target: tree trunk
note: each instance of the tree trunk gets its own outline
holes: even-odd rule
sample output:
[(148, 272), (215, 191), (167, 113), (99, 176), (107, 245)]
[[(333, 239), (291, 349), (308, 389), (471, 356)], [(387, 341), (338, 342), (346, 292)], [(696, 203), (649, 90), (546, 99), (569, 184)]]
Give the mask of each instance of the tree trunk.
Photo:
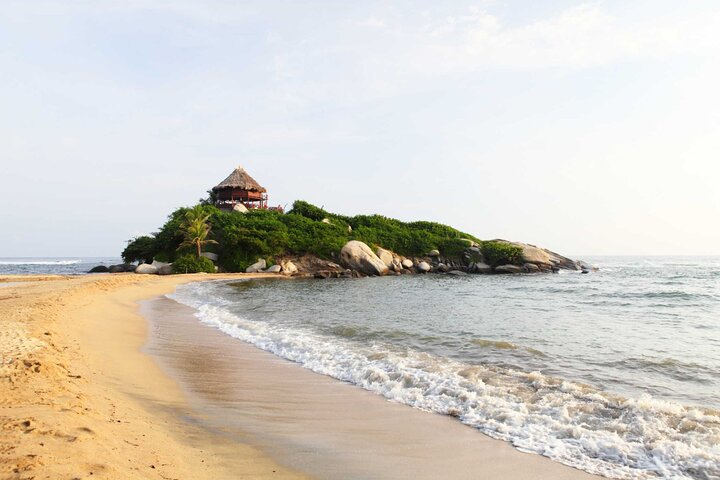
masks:
[(201, 256), (201, 246), (200, 242), (197, 242), (197, 253), (199, 259)]

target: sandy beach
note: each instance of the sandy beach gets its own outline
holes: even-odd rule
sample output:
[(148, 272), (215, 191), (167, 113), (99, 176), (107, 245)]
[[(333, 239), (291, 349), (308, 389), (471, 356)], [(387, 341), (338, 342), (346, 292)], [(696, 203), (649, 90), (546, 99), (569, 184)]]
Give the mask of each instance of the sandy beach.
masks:
[[(579, 479), (595, 477), (538, 456), (520, 453), (504, 442), (493, 440), (449, 418), (394, 404), (363, 390), (308, 371), (192, 321), (192, 311), (161, 297), (186, 281), (229, 278), (252, 278), (248, 275), (191, 275), (166, 277), (120, 274), (76, 277), (2, 277), (0, 293), (3, 395), (0, 405), (3, 432), (0, 448), (3, 478), (29, 478), (427, 478)], [(142, 313), (150, 319), (151, 334)]]

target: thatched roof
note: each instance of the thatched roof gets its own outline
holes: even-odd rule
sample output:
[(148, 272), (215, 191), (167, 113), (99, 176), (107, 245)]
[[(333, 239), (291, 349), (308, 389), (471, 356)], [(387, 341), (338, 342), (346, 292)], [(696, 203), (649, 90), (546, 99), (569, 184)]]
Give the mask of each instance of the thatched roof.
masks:
[(263, 187), (254, 179), (241, 167), (237, 167), (228, 177), (215, 187), (213, 187), (213, 191), (225, 188), (238, 188), (244, 190), (265, 193), (266, 189)]

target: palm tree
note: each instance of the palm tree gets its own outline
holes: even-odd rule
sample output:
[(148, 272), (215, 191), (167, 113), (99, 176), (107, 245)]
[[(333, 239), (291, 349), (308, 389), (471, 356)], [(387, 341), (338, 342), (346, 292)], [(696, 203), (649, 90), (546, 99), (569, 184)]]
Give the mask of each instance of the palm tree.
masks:
[(208, 224), (209, 214), (205, 214), (200, 206), (197, 206), (185, 213), (185, 220), (181, 226), (185, 239), (177, 249), (189, 246), (196, 247), (198, 258), (202, 253), (202, 246), (209, 244), (217, 244), (216, 240), (208, 239), (211, 229), (210, 225)]

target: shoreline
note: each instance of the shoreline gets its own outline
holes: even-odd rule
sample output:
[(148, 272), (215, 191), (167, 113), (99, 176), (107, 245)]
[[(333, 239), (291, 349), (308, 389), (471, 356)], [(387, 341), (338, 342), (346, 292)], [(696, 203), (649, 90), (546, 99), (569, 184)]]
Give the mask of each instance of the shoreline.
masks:
[[(220, 349), (199, 350), (204, 356), (232, 353), (244, 363), (242, 370), (253, 387), (231, 392), (226, 385), (218, 391), (224, 403), (240, 403), (246, 413), (244, 417), (234, 408), (232, 418), (242, 420), (232, 426), (216, 422), (228, 411), (198, 404), (197, 389), (188, 388), (188, 379), (172, 378), (146, 350), (153, 348), (147, 321), (139, 314), (138, 302), (161, 298), (183, 282), (278, 277), (271, 275), (191, 275), (160, 277), (129, 274), (100, 275), (64, 278), (3, 288), (0, 305), (12, 312), (2, 339), (3, 351), (16, 344), (14, 362), (3, 361), (1, 374), (9, 389), (8, 400), (0, 403), (0, 414), (5, 435), (1, 445), (2, 473), (19, 478), (201, 478), (307, 478), (298, 471), (305, 471), (321, 478), (335, 478), (348, 467), (360, 478), (368, 457), (354, 453), (356, 446), (367, 454), (385, 453), (383, 478), (405, 477), (394, 471), (400, 458), (415, 478), (477, 478), (481, 471), (482, 478), (600, 478), (536, 455), (521, 453), (506, 443), (488, 437), (451, 419), (390, 402), (367, 391), (309, 371), (195, 322), (193, 327), (203, 329), (202, 337), (186, 337), (180, 344), (192, 347), (195, 340), (217, 342)], [(204, 377), (213, 372), (225, 384), (232, 372), (206, 359), (194, 364)], [(252, 411), (276, 414), (274, 431), (271, 422), (257, 422)], [(273, 406), (279, 389), (296, 397), (283, 397), (281, 407)], [(442, 463), (442, 451), (463, 461)], [(303, 408), (287, 414), (289, 403)], [(415, 439), (414, 448), (408, 448), (408, 439)], [(282, 378), (273, 385), (261, 382)], [(240, 392), (241, 402), (231, 397)], [(316, 432), (305, 432), (310, 424)], [(0, 279), (15, 282), (17, 277)]]
[(253, 446), (236, 442), (185, 421), (190, 410), (177, 383), (164, 374), (150, 356), (140, 352), (147, 339), (147, 323), (138, 313), (138, 301), (170, 292), (179, 284), (192, 281), (228, 278), (248, 278), (252, 275), (191, 275), (160, 277), (130, 274), (51, 278), (58, 281), (34, 277), (26, 285), (4, 288), (0, 294), (0, 307), (6, 312), (0, 342), (3, 354), (0, 372), (6, 394), (0, 405), (3, 438), (0, 442), (0, 478), (115, 478), (138, 479), (195, 478), (307, 478), (281, 466)]

